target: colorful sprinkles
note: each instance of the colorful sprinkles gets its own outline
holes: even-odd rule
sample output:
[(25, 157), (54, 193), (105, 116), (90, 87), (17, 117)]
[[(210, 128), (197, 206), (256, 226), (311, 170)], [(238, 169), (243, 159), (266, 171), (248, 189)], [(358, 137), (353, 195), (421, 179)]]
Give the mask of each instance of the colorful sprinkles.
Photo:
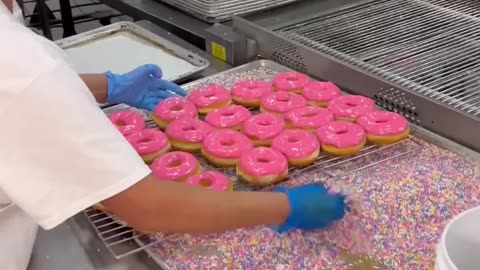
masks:
[[(419, 139), (415, 139), (421, 146), (418, 151), (360, 170), (355, 170), (363, 167), (362, 163), (372, 164), (383, 158), (396, 156), (400, 150), (392, 147), (362, 158), (331, 167), (320, 172), (308, 171), (297, 175), (282, 185), (292, 186), (319, 181), (323, 181), (343, 192), (351, 195), (351, 201), (359, 204), (360, 211), (349, 212), (345, 218), (325, 230), (308, 232), (294, 231), (284, 234), (277, 234), (274, 230), (263, 226), (247, 229), (240, 229), (220, 234), (198, 236), (181, 234), (170, 235), (154, 247), (155, 253), (172, 269), (273, 269), (277, 270), (306, 269), (430, 269), (435, 255), (435, 247), (444, 227), (449, 220), (464, 210), (480, 205), (480, 163), (465, 158)], [(262, 68), (231, 76), (221, 76), (203, 83), (217, 83), (229, 87), (236, 81), (251, 78), (270, 80), (277, 72), (268, 68)], [(343, 174), (354, 169), (352, 174)], [(157, 235), (159, 240), (165, 236)]]

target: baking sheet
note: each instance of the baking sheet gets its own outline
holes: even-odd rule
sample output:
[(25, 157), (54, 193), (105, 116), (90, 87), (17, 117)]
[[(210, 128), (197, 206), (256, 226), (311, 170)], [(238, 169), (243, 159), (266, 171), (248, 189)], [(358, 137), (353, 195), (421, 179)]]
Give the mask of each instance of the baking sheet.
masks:
[(186, 78), (199, 72), (208, 67), (209, 63), (207, 60), (194, 53), (189, 51), (130, 22), (120, 22), (58, 41), (57, 44), (64, 49), (75, 69), (80, 73), (102, 73), (109, 70), (115, 73), (125, 73), (134, 69), (144, 64), (157, 64), (162, 68), (164, 80), (176, 81)]

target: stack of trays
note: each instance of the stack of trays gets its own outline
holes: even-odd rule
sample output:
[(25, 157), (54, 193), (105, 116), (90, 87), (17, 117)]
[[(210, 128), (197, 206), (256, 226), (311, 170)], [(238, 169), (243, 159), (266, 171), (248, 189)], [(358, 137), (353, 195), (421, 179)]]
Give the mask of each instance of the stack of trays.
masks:
[(301, 0), (157, 0), (163, 2), (183, 10), (207, 22), (219, 22), (229, 20), (234, 15), (241, 15), (255, 12), (299, 1)]

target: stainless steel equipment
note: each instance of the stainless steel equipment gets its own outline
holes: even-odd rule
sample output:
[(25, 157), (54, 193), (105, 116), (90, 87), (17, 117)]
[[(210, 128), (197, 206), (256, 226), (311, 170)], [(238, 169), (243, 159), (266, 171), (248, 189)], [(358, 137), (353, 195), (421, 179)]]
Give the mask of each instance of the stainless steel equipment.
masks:
[[(174, 81), (180, 81), (188, 78), (206, 69), (209, 65), (209, 61), (197, 53), (176, 44), (162, 37), (157, 35), (134, 23), (130, 22), (120, 22), (79, 34), (74, 36), (56, 41), (56, 44), (66, 51), (77, 48), (121, 34), (136, 41), (146, 47), (158, 49), (158, 53), (169, 56), (169, 64), (174, 67), (164, 66), (164, 76), (170, 74), (169, 80)], [(119, 63), (111, 63), (113, 67)], [(96, 53), (102, 54), (102, 51)], [(102, 64), (111, 64), (110, 62)], [(176, 66), (182, 66), (179, 68)], [(186, 62), (187, 64), (182, 64)]]
[(374, 98), (379, 105), (389, 110), (396, 111), (406, 116), (410, 121), (479, 151), (480, 147), (480, 75), (480, 39), (478, 32), (480, 25), (480, 3), (469, 0), (454, 1), (440, 0), (371, 0), (358, 1), (328, 10), (317, 8), (312, 4), (308, 13), (305, 4), (302, 11), (303, 17), (294, 9), (271, 13), (269, 20), (257, 16), (257, 23), (252, 20), (234, 17), (234, 29), (257, 42), (257, 53), (262, 57), (270, 59), (320, 78), (333, 81), (349, 91)]
[(240, 15), (268, 9), (295, 2), (300, 0), (248, 0), (244, 1), (226, 0), (159, 0), (179, 8), (207, 22), (217, 22), (229, 20), (232, 15)]

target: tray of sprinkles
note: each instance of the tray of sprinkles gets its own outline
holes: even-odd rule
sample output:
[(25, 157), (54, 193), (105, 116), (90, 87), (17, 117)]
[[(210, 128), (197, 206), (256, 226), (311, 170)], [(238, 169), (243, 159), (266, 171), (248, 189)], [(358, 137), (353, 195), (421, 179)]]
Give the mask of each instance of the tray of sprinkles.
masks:
[(270, 61), (260, 60), (183, 86), (189, 93), (188, 98), (174, 98), (162, 101), (152, 113), (120, 105), (105, 110), (112, 121), (152, 169), (153, 174), (161, 181), (181, 181), (186, 184), (202, 186), (220, 191), (270, 189), (274, 185), (294, 186), (314, 182), (323, 182), (333, 191), (345, 194), (349, 210), (345, 218), (324, 230), (311, 232), (294, 231), (280, 235), (266, 227), (240, 229), (217, 235), (156, 234), (136, 239), (161, 266), (174, 269), (427, 269), (433, 260), (435, 245), (443, 227), (452, 216), (477, 204), (479, 200), (480, 174), (480, 163), (462, 157), (409, 134), (412, 129), (404, 117), (396, 113), (377, 110), (373, 101), (365, 97), (343, 94), (333, 83), (317, 81)]

